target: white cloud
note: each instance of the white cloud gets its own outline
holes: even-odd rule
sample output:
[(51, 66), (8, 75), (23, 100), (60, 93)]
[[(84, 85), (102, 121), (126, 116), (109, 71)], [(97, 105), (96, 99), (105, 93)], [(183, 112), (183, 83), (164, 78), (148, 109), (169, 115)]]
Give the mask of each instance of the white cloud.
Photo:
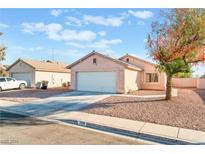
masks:
[(7, 49), (11, 50), (10, 49), (18, 51), (25, 51), (27, 49), (25, 47), (19, 46), (12, 46)]
[(129, 13), (134, 16), (141, 19), (145, 19), (153, 17), (153, 13), (150, 11), (144, 11), (146, 10), (142, 11), (138, 11), (128, 10), (128, 14)]
[(0, 24), (0, 28), (8, 28), (9, 26), (9, 25), (1, 23)]
[[(111, 16), (107, 17), (101, 16), (88, 15), (84, 15), (80, 14), (81, 18), (77, 18), (73, 16), (69, 16), (65, 19), (67, 19), (66, 23), (67, 25), (80, 26), (89, 24), (93, 24), (105, 26), (119, 27), (120, 26), (123, 24), (123, 20), (129, 15), (127, 12), (125, 12), (123, 13), (118, 16)], [(78, 14), (79, 16), (79, 13)]]
[(28, 48), (29, 51), (38, 51), (43, 50), (43, 48), (39, 46), (35, 47)]
[(96, 49), (106, 49), (113, 45), (116, 45), (122, 43), (122, 40), (120, 39), (114, 39), (110, 40), (102, 39), (102, 40), (95, 42), (89, 45), (88, 46), (88, 47)]
[(85, 30), (80, 31), (72, 30), (66, 29), (68, 30), (64, 30), (59, 33), (59, 39), (65, 41), (69, 41), (73, 40), (80, 41), (91, 41), (95, 39), (96, 38), (96, 34), (95, 33), (91, 31)]
[(138, 25), (142, 26), (146, 24), (145, 23), (144, 21), (138, 21), (137, 24)]
[(104, 35), (105, 37), (107, 33), (105, 31), (102, 31), (98, 32), (99, 35), (103, 37)]
[(61, 13), (62, 15), (62, 10), (58, 9), (54, 9), (52, 10), (51, 11), (51, 15), (56, 17), (60, 15)]
[(101, 50), (105, 51), (110, 50), (110, 47), (114, 45), (117, 45), (123, 42), (122, 41), (121, 39), (114, 39), (110, 40), (102, 39), (101, 40), (87, 43), (83, 42), (85, 43), (71, 42), (67, 42), (66, 44), (70, 46), (72, 46), (78, 48), (90, 48), (96, 50)]
[(59, 39), (59, 35), (57, 34), (64, 28), (59, 24), (51, 23), (53, 24), (50, 24), (46, 25), (45, 30), (44, 30), (49, 39), (58, 40)]
[(104, 54), (113, 58), (117, 58), (121, 57), (120, 53), (119, 55), (118, 52), (115, 51), (110, 49), (106, 49), (102, 51), (99, 51)]
[(13, 46), (9, 47), (10, 50), (19, 51), (31, 51), (31, 52), (43, 50), (43, 47), (38, 46), (34, 47), (25, 47), (21, 46), (17, 45), (19, 46)]
[(78, 48), (82, 48), (86, 47), (82, 44), (74, 42), (67, 42), (66, 44), (70, 46), (72, 46)]
[(118, 27), (122, 25), (123, 23), (123, 19), (125, 18), (121, 17), (108, 17), (106, 18), (102, 16), (98, 16), (84, 15), (83, 17), (83, 21), (87, 23), (87, 24), (90, 23), (98, 25), (109, 26)]
[(54, 23), (48, 24), (47, 25), (42, 22), (37, 22), (39, 23), (23, 23), (21, 24), (23, 32), (33, 34), (35, 32), (45, 32), (49, 34), (55, 33), (59, 31), (63, 28), (62, 25)]
[(121, 15), (120, 16), (124, 18), (127, 18), (131, 15), (127, 12), (123, 12), (119, 14)]
[(91, 41), (95, 39), (96, 37), (96, 33), (93, 32), (88, 30), (83, 30), (79, 31), (67, 29), (63, 29), (63, 26), (59, 24), (53, 23), (49, 24), (45, 24), (41, 22), (37, 23), (24, 23), (22, 24), (23, 32), (31, 34), (34, 34), (34, 32), (41, 32), (46, 34), (49, 39), (61, 41), (69, 41), (73, 40), (78, 41)]
[(82, 21), (79, 19), (75, 17), (69, 16), (68, 18), (67, 16), (67, 20), (66, 24), (68, 25), (72, 25), (81, 26), (82, 25)]

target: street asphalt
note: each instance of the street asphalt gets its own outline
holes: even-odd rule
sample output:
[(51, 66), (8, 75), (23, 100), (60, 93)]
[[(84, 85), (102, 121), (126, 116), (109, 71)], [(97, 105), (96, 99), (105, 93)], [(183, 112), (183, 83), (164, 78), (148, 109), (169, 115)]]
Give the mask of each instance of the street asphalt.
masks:
[(79, 145), (77, 144), (86, 145), (91, 145), (95, 144), (102, 145), (110, 145), (115, 144), (113, 145), (124, 144), (144, 144), (133, 140), (120, 137), (106, 134), (90, 130), (75, 127), (64, 125), (54, 123), (40, 120), (22, 115), (11, 113), (6, 111), (0, 110), (0, 144), (7, 144), (5, 145), (12, 144), (48, 144)]

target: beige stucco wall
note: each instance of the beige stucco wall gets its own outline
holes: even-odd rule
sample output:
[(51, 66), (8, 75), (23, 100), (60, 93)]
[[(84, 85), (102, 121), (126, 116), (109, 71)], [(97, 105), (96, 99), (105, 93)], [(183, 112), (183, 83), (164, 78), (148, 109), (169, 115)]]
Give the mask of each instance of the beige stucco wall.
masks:
[(197, 88), (200, 89), (205, 89), (205, 78), (199, 78), (197, 81)]
[(49, 87), (61, 87), (63, 83), (68, 82), (70, 82), (70, 73), (63, 73), (51, 72), (35, 71), (35, 83), (40, 82), (43, 80), (49, 81), (48, 86)]
[[(125, 92), (124, 87), (124, 66), (121, 65), (108, 59), (101, 56), (95, 54), (91, 56), (79, 63), (75, 65), (71, 68), (71, 88), (75, 90), (76, 88), (77, 83), (76, 82), (76, 75), (78, 71), (91, 72), (105, 71), (107, 72), (111, 71), (112, 72), (116, 72), (117, 76), (116, 87), (117, 85), (117, 93), (123, 93)], [(93, 58), (96, 58), (97, 60), (97, 64), (93, 64)]]
[[(167, 87), (165, 86), (166, 84), (166, 77), (165, 73), (160, 73), (156, 70), (155, 65), (153, 65), (144, 61), (139, 60), (129, 56), (124, 56), (122, 60), (126, 62), (126, 59), (129, 58), (129, 63), (130, 63), (139, 67), (143, 69), (142, 73), (141, 71), (140, 74), (140, 89), (148, 89), (159, 90), (163, 90)], [(147, 73), (158, 73), (158, 81), (159, 82), (153, 83), (146, 82), (145, 78), (145, 74)]]
[(125, 91), (126, 93), (132, 91), (140, 89), (140, 72), (132, 70), (126, 69), (125, 69), (124, 73), (125, 83), (124, 81), (125, 87)]
[(196, 87), (197, 83), (197, 79), (195, 78), (173, 78), (172, 81), (172, 85), (173, 87), (186, 88), (192, 88)]
[(173, 87), (184, 88), (192, 88), (205, 89), (205, 79), (203, 78), (173, 78), (172, 81), (172, 85)]

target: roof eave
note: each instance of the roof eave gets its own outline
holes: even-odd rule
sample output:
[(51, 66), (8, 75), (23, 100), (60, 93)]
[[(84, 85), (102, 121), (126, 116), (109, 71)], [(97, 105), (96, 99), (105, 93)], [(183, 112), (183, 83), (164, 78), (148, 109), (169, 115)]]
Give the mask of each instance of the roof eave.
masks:
[(38, 68), (34, 70), (36, 71), (49, 72), (63, 73), (70, 73), (69, 69), (67, 72), (66, 70), (64, 71), (52, 70), (38, 69)]
[(104, 57), (113, 61), (122, 65), (126, 66), (127, 65), (123, 63), (118, 60), (108, 56), (102, 54), (95, 51), (92, 51), (92, 52), (88, 54), (80, 59), (76, 61), (70, 65), (65, 68), (70, 69), (75, 65), (81, 62), (94, 54), (96, 54), (100, 56)]
[(137, 68), (133, 66), (129, 66), (128, 64), (127, 68), (132, 69), (139, 71), (143, 71), (143, 69)]
[(122, 60), (124, 57), (129, 56), (141, 61), (142, 61), (151, 65), (154, 65), (155, 67), (156, 64), (150, 62), (137, 57), (127, 54), (119, 58), (119, 60)]
[(78, 60), (65, 68), (70, 69), (75, 65), (81, 62), (87, 58), (93, 55), (94, 54), (96, 54), (102, 56), (111, 60), (114, 62), (115, 62), (124, 66), (128, 68), (133, 69), (139, 71), (143, 71), (143, 69), (137, 67), (131, 66), (128, 64), (124, 62), (117, 59), (111, 58), (113, 57), (109, 57), (107, 56), (102, 54), (95, 51), (92, 52)]

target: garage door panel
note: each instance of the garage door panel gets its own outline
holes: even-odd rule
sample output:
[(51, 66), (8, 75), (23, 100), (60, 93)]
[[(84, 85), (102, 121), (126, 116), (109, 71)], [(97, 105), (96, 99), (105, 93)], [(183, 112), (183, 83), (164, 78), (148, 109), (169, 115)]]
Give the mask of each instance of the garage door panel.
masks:
[(12, 77), (18, 80), (23, 80), (27, 82), (29, 87), (30, 85), (31, 87), (32, 81), (32, 73), (12, 73)]
[(116, 72), (78, 72), (77, 75), (77, 90), (84, 91), (89, 91), (104, 92), (108, 92), (115, 93), (116, 91)]

